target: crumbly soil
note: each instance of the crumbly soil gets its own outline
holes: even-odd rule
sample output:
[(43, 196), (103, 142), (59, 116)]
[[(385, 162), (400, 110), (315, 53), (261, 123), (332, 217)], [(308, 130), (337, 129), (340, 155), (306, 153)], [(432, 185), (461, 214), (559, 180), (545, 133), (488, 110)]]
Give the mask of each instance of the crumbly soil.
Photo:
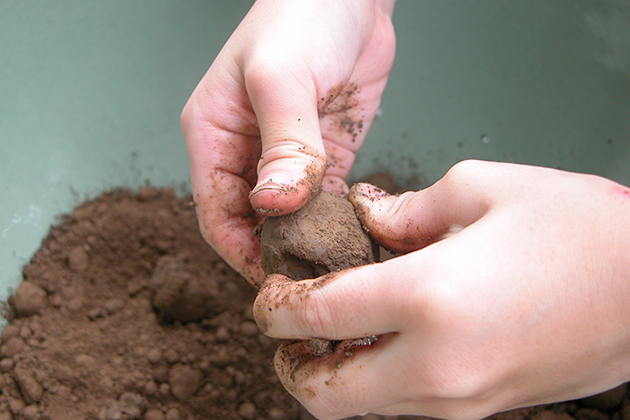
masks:
[[(251, 308), (256, 291), (223, 261), (200, 237), (191, 200), (178, 198), (172, 191), (147, 188), (136, 194), (120, 190), (112, 191), (82, 205), (53, 228), (32, 260), (23, 270), (24, 280), (9, 300), (6, 315), (9, 322), (0, 338), (0, 420), (194, 420), (211, 419), (312, 420), (311, 416), (282, 388), (270, 363), (278, 343), (260, 334), (253, 320)], [(518, 410), (492, 417), (504, 420), (526, 419), (543, 420), (630, 419), (628, 398), (625, 386), (593, 399)], [(388, 417), (369, 415), (362, 419), (412, 419), (410, 416)]]

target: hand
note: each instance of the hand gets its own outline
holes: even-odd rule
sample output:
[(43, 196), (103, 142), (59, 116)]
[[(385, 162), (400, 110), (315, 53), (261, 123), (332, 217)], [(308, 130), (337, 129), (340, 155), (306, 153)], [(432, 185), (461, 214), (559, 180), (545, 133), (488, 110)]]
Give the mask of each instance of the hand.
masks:
[(377, 335), (376, 343), (350, 348), (343, 341), (332, 355), (316, 355), (305, 341), (287, 341), (275, 355), (275, 366), (285, 387), (319, 419), (335, 419), (368, 412), (380, 414), (414, 414), (453, 419), (481, 418), (501, 410), (577, 398), (608, 389), (630, 380), (630, 189), (598, 177), (518, 165), (470, 161), (457, 164), (443, 179), (425, 190), (393, 197), (365, 183), (352, 188), (350, 197), (367, 229), (382, 245), (403, 255), (384, 262), (297, 283), (275, 274), (262, 287), (254, 306), (258, 324), (268, 336), (291, 339), (318, 338), (340, 340)]
[(182, 114), (182, 125), (189, 152), (193, 192), (202, 233), (207, 240), (226, 260), (252, 283), (259, 284), (263, 281), (258, 240), (252, 234), (262, 214), (281, 215), (297, 210), (323, 185), (329, 191), (348, 192), (344, 181), (376, 113), (393, 62), (395, 43), (391, 17), (394, 0), (328, 0), (306, 1), (282, 0), (276, 1), (258, 0), (228, 41), (187, 103)]

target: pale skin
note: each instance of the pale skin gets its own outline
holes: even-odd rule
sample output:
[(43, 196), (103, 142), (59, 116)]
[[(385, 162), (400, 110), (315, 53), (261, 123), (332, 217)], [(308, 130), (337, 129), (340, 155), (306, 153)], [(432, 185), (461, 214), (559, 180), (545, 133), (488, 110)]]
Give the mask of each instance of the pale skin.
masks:
[[(343, 181), (377, 109), (393, 58), (394, 41), (390, 18), (394, 2), (360, 1), (306, 2), (258, 1), (218, 56), (186, 106), (182, 120), (191, 161), (192, 180), (202, 233), (224, 258), (253, 284), (263, 285), (253, 308), (258, 324), (267, 335), (280, 338), (345, 340), (376, 336), (378, 340), (351, 350), (339, 345), (337, 353), (309, 356), (305, 341), (283, 346), (275, 358), (276, 367), (285, 387), (319, 419), (337, 419), (358, 414), (414, 414), (457, 419), (474, 419), (517, 407), (577, 398), (603, 391), (630, 379), (630, 189), (600, 177), (529, 166), (465, 160), (451, 169), (445, 177), (427, 189), (394, 197), (364, 183), (351, 188), (349, 196), (368, 231), (384, 246), (403, 255), (384, 262), (341, 272), (331, 277), (293, 282), (276, 274), (265, 280), (260, 267), (260, 252), (252, 231), (263, 213), (282, 214), (297, 210), (319, 186), (339, 192), (347, 191)], [(322, 99), (343, 86), (333, 108)], [(363, 122), (361, 131), (348, 132), (348, 120)], [(292, 364), (294, 353), (306, 354), (307, 363)], [(325, 17), (317, 17), (317, 10), (326, 10)]]

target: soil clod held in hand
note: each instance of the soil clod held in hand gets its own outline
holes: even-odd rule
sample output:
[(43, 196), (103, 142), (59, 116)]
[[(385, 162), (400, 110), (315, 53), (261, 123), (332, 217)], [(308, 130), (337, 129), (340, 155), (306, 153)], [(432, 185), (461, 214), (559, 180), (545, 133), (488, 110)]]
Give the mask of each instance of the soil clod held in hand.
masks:
[(314, 278), (330, 273), (375, 262), (378, 249), (361, 225), (350, 202), (343, 198), (327, 192), (321, 192), (301, 209), (285, 216), (266, 217), (259, 228), (263, 269), (266, 275), (275, 273), (282, 274), (294, 280), (300, 280)]

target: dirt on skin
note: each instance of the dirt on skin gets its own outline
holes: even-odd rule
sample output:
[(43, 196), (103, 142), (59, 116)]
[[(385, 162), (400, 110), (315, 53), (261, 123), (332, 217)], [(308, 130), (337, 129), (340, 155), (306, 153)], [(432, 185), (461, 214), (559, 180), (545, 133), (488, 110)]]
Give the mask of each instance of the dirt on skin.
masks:
[[(172, 191), (147, 188), (135, 194), (125, 191), (112, 191), (82, 205), (53, 228), (32, 260), (23, 270), (24, 280), (10, 299), (7, 311), (8, 323), (0, 338), (0, 420), (195, 420), (210, 419), (313, 420), (311, 416), (282, 388), (270, 363), (278, 343), (258, 332), (250, 310), (256, 292), (201, 239), (190, 198), (179, 199)], [(624, 386), (588, 400), (518, 410), (493, 416), (494, 419), (524, 419), (543, 420), (630, 419), (627, 393)], [(364, 420), (418, 418), (410, 416), (388, 417), (369, 415)]]

